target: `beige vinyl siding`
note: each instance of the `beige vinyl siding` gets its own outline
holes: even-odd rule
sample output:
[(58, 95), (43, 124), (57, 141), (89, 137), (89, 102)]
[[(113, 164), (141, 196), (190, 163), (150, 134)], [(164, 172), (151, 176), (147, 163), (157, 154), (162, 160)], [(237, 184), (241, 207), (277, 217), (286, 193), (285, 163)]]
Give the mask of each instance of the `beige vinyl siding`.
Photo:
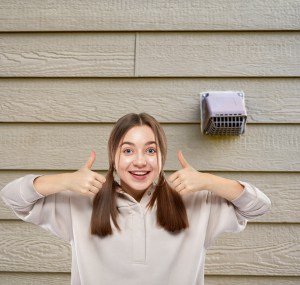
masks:
[(26, 77), (30, 76), (45, 77), (91, 77), (95, 76), (99, 77), (103, 76), (120, 77), (134, 75), (134, 65), (135, 33), (129, 33), (45, 33), (1, 33), (0, 38), (1, 58), (0, 75), (7, 77)]
[(300, 72), (299, 62), (300, 36), (300, 32), (268, 32), (239, 32), (231, 33), (217, 32), (213, 33), (209, 32), (179, 32), (175, 33), (137, 33), (136, 72), (137, 76), (175, 76), (184, 77), (191, 76), (232, 77), (237, 76), (241, 77), (250, 76), (297, 76)]
[[(163, 123), (169, 139), (169, 153), (166, 169), (168, 175), (180, 167), (176, 157), (177, 149), (181, 148), (188, 161), (200, 171), (209, 171), (221, 176), (248, 181), (262, 189), (272, 199), (272, 208), (269, 214), (249, 223), (247, 229), (240, 234), (224, 234), (208, 252), (206, 266), (206, 285), (221, 285), (280, 284), (295, 285), (300, 283), (300, 251), (299, 247), (300, 225), (300, 127), (300, 2), (295, 0), (275, 1), (212, 0), (208, 2), (188, 0), (184, 1), (120, 1), (116, 0), (32, 1), (2, 0), (0, 13), (0, 188), (13, 179), (31, 173), (52, 173), (77, 170), (87, 160), (91, 149), (97, 150), (97, 158), (94, 169), (104, 174), (107, 168), (106, 142), (113, 123), (127, 112), (149, 112)], [(67, 244), (36, 226), (19, 221), (4, 204), (0, 201), (0, 285), (17, 284), (70, 284), (70, 248)], [(245, 92), (248, 117), (246, 133), (239, 137), (207, 137), (200, 134), (200, 114), (199, 93), (208, 90), (241, 90)]]
[[(239, 137), (226, 137), (221, 139), (217, 137), (203, 136), (200, 132), (200, 124), (163, 124), (169, 141), (168, 145), (169, 153), (165, 168), (169, 170), (177, 170), (179, 166), (177, 155), (177, 150), (182, 149), (187, 160), (197, 169), (203, 171), (219, 170), (226, 171), (282, 171), (282, 167), (286, 171), (300, 171), (300, 147), (300, 136), (297, 125), (293, 124), (276, 125), (262, 124), (248, 124), (247, 129), (247, 135)], [(108, 167), (106, 146), (109, 134), (112, 128), (113, 124), (48, 124), (20, 123), (12, 124), (2, 123), (0, 129), (0, 152), (2, 168), (9, 169), (64, 169), (68, 168), (75, 169), (80, 167), (90, 155), (90, 150), (93, 149), (98, 153), (98, 157), (93, 168), (104, 170)]]
[(300, 72), (299, 64), (300, 60), (300, 32), (183, 32), (111, 33), (80, 33), (16, 33), (12, 34), (4, 33), (0, 34), (1, 61), (0, 70), (0, 75), (7, 77), (118, 77), (129, 77), (133, 76), (142, 77), (216, 77), (297, 76)]
[(275, 0), (255, 0), (247, 2), (243, 0), (229, 0), (225, 2), (220, 0), (202, 1), (189, 0), (185, 1), (176, 0), (172, 1), (155, 1), (143, 0), (139, 1), (101, 0), (90, 0), (86, 1), (76, 0), (70, 1), (48, 0), (41, 1), (35, 0), (28, 1), (6, 0), (1, 0), (0, 21), (1, 31), (7, 31), (11, 32), (20, 31), (128, 31), (152, 31), (165, 30), (169, 31), (192, 30), (230, 30), (298, 30), (300, 26), (300, 5), (298, 1), (292, 0), (281, 1)]
[[(199, 92), (205, 90), (244, 90), (248, 114), (247, 123), (300, 123), (299, 93), (300, 87), (300, 80), (296, 78), (67, 78), (0, 78), (0, 95), (2, 108), (0, 114), (0, 122), (74, 122), (111, 123), (115, 121), (126, 112), (134, 112), (145, 110), (157, 118), (160, 122), (169, 123), (200, 123)], [(110, 110), (113, 105), (113, 112)]]

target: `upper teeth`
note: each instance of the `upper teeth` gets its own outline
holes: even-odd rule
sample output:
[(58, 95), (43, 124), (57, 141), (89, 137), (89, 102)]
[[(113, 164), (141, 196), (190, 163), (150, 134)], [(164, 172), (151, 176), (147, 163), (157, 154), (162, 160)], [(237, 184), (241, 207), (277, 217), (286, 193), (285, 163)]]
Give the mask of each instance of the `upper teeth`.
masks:
[(133, 174), (138, 175), (144, 175), (148, 172), (132, 172)]

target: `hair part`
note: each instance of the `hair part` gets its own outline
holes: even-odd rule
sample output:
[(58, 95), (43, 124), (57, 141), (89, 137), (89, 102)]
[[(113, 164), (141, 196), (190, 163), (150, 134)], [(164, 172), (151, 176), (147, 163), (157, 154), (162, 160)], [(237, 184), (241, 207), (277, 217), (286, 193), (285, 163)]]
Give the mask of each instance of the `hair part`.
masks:
[(119, 184), (114, 181), (115, 161), (115, 157), (121, 140), (130, 129), (136, 126), (149, 126), (152, 130), (161, 155), (161, 169), (156, 188), (152, 197), (147, 206), (153, 208), (156, 201), (157, 207), (157, 223), (166, 230), (173, 233), (177, 232), (188, 227), (189, 225), (185, 206), (179, 193), (173, 190), (166, 181), (163, 169), (166, 160), (167, 150), (167, 140), (163, 129), (156, 119), (146, 113), (137, 114), (131, 113), (120, 118), (116, 123), (113, 128), (108, 141), (108, 147), (109, 169), (106, 175), (106, 181), (100, 191), (96, 195), (93, 202), (93, 207), (91, 221), (91, 233), (100, 237), (104, 237), (113, 234), (111, 221), (117, 229), (120, 230), (117, 222), (118, 212), (116, 201), (118, 195), (117, 191)]

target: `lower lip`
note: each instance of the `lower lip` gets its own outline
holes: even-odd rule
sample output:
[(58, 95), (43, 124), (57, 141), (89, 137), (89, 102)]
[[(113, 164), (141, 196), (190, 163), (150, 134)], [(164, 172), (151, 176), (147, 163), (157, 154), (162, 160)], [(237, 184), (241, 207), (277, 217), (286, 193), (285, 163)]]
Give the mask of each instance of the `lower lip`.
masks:
[(146, 180), (149, 174), (150, 173), (148, 173), (144, 175), (137, 175), (130, 173), (131, 175), (135, 180), (142, 181)]

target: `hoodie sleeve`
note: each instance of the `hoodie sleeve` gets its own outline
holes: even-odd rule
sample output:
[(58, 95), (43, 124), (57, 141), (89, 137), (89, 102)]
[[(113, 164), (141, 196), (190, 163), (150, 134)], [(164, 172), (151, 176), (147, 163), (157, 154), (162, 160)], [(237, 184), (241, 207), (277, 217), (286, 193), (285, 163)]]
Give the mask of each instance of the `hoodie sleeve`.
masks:
[(67, 241), (72, 240), (72, 223), (70, 211), (70, 195), (66, 192), (54, 194), (46, 197), (38, 193), (33, 186), (33, 180), (39, 176), (37, 175), (28, 175), (12, 181), (1, 190), (0, 195), (5, 203), (5, 204), (9, 206), (20, 219), (38, 225), (56, 235)]
[(210, 196), (210, 203), (211, 203), (209, 219), (207, 228), (205, 244), (206, 248), (212, 245), (216, 238), (221, 234), (225, 232), (239, 232), (246, 228), (247, 221), (263, 215), (270, 209), (271, 203), (270, 199), (262, 192), (257, 188), (251, 184), (239, 181), (244, 187), (244, 191), (239, 196), (230, 202), (219, 196), (212, 194)]

